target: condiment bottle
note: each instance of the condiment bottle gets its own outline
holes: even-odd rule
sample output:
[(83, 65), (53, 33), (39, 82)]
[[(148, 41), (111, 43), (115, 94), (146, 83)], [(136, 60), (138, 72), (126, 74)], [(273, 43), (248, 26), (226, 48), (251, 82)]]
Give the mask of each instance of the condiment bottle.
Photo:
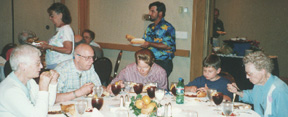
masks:
[(122, 95), (120, 97), (120, 107), (122, 108), (124, 105), (124, 99)]

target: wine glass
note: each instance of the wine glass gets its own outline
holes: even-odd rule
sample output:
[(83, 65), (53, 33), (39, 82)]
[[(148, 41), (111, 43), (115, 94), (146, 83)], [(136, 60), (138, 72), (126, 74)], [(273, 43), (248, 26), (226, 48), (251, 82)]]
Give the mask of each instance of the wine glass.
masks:
[(222, 110), (224, 115), (226, 116), (230, 116), (232, 114), (233, 110), (233, 103), (229, 101), (224, 101), (222, 104)]
[(147, 93), (150, 98), (154, 98), (155, 96), (155, 94), (156, 86), (151, 86), (147, 88)]
[(209, 107), (210, 105), (211, 107), (213, 102), (212, 95), (215, 93), (217, 93), (217, 90), (215, 89), (208, 89), (207, 91), (207, 95), (209, 99), (210, 103)]
[(143, 84), (142, 83), (138, 83), (133, 86), (134, 91), (137, 95), (141, 93), (143, 89)]
[(176, 90), (177, 82), (171, 82), (170, 89), (171, 93), (175, 96), (176, 96)]
[(164, 89), (156, 89), (155, 94), (156, 99), (160, 105), (161, 100), (164, 98), (165, 93)]
[(111, 87), (113, 94), (116, 96), (120, 93), (121, 89), (121, 85), (119, 84), (112, 84)]
[(214, 96), (213, 94), (212, 96), (213, 101), (217, 107), (217, 109), (215, 110), (219, 111), (218, 106), (222, 103), (223, 99), (223, 93), (219, 92), (215, 93), (214, 92)]
[(92, 103), (93, 108), (98, 108), (96, 109), (100, 110), (104, 102), (103, 98), (94, 98), (96, 97), (92, 98), (91, 105)]
[(88, 100), (82, 99), (78, 100), (77, 99), (76, 105), (76, 109), (78, 113), (78, 114), (83, 115), (86, 109), (88, 104), (87, 101)]
[(94, 90), (95, 95), (98, 97), (102, 97), (103, 89), (103, 87), (101, 86), (95, 86), (93, 90)]
[(131, 89), (131, 83), (133, 82), (131, 82), (127, 81), (129, 82), (124, 82), (125, 87), (124, 90), (126, 93), (129, 93)]

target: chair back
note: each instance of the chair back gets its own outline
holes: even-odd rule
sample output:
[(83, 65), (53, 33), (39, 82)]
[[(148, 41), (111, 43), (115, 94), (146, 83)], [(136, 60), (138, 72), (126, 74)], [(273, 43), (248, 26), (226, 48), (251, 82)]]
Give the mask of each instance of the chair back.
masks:
[[(9, 43), (3, 47), (1, 54), (2, 57), (7, 60), (7, 54), (5, 53), (7, 53), (9, 49), (16, 47), (18, 45), (11, 43)], [(8, 54), (8, 56), (9, 56), (9, 55)]]
[(113, 74), (113, 78), (115, 78), (117, 76), (117, 72), (121, 61), (122, 56), (122, 52), (124, 51), (121, 50), (118, 55), (115, 65)]
[(235, 80), (233, 76), (227, 72), (223, 71), (222, 70), (219, 74), (219, 76), (223, 77), (227, 79), (232, 83), (234, 82), (235, 84)]
[(12, 71), (9, 60), (7, 61), (6, 62), (4, 66), (4, 71), (5, 79)]
[(94, 60), (93, 66), (94, 64), (94, 68), (99, 77), (101, 81), (101, 84), (105, 86), (106, 86), (111, 82), (110, 79), (111, 74), (112, 70), (112, 62), (110, 61), (111, 60), (105, 57), (101, 57), (103, 58), (98, 58), (95, 62)]

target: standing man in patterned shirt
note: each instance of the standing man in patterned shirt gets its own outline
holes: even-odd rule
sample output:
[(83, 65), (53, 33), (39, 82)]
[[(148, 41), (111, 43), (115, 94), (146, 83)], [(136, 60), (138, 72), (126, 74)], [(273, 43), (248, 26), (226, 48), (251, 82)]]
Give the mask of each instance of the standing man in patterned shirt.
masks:
[(164, 19), (166, 10), (165, 4), (157, 1), (158, 2), (154, 2), (149, 5), (149, 11), (150, 19), (153, 23), (148, 26), (143, 36), (143, 38), (146, 42), (140, 47), (148, 48), (154, 53), (155, 57), (155, 63), (159, 65), (164, 68), (167, 74), (167, 80), (169, 76), (173, 69), (173, 65), (172, 60), (175, 56), (174, 53), (176, 50), (175, 34), (175, 30), (173, 26), (168, 22)]
[(74, 55), (74, 59), (67, 60), (58, 64), (56, 68), (55, 69), (58, 73), (59, 71), (60, 76), (58, 79), (58, 87), (56, 99), (56, 103), (75, 99), (75, 98), (83, 96), (89, 94), (93, 91), (93, 87), (96, 86), (101, 86), (101, 82), (98, 75), (97, 74), (94, 69), (93, 63), (95, 59), (94, 54), (94, 52), (91, 46), (87, 44), (79, 44), (75, 49)]

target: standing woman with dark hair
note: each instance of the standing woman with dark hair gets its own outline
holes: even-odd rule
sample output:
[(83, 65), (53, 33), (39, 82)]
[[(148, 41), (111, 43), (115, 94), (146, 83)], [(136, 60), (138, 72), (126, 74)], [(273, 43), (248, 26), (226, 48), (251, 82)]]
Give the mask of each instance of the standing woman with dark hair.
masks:
[(40, 47), (40, 49), (42, 49), (46, 50), (46, 54), (45, 58), (46, 62), (46, 68), (49, 69), (54, 69), (59, 63), (69, 59), (73, 59), (74, 45), (74, 34), (69, 24), (70, 24), (72, 20), (71, 17), (69, 10), (64, 4), (60, 3), (53, 3), (47, 10), (50, 19), (57, 28), (56, 31), (57, 31), (55, 35), (48, 42), (43, 42)]

